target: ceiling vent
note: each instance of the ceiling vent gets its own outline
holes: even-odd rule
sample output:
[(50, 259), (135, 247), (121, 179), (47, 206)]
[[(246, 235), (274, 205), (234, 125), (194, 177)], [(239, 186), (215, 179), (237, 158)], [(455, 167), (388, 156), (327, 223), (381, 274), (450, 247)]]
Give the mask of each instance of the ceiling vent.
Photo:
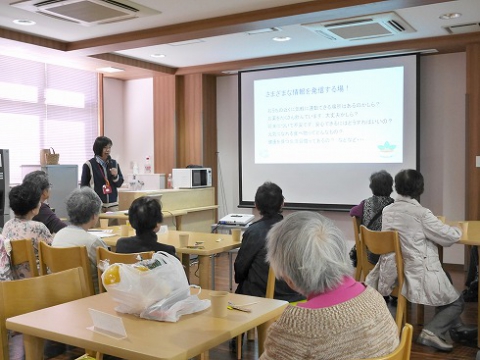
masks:
[(446, 27), (444, 28), (451, 34), (462, 34), (467, 33), (480, 31), (480, 23), (467, 23), (469, 24), (464, 24), (454, 25)]
[(331, 40), (360, 40), (394, 35), (402, 33), (411, 33), (416, 31), (404, 20), (395, 13), (383, 13), (355, 18), (351, 18), (340, 20), (325, 22), (302, 24), (302, 26), (314, 32)]
[(86, 26), (104, 24), (142, 17), (157, 14), (161, 12), (134, 3), (127, 0), (118, 1), (110, 0), (48, 0), (44, 1), (32, 0), (20, 1), (11, 4), (12, 6), (51, 17), (76, 23)]

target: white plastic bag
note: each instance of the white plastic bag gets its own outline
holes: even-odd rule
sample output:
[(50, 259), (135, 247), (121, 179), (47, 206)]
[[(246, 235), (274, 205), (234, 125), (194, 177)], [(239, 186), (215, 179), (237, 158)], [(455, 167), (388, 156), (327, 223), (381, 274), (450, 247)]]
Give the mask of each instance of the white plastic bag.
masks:
[(172, 322), (177, 322), (182, 315), (190, 314), (204, 310), (210, 307), (211, 303), (209, 299), (200, 300), (197, 295), (201, 293), (201, 288), (192, 284), (191, 286), (199, 289), (198, 293), (194, 295), (190, 295), (186, 298), (180, 299), (174, 291), (169, 297), (158, 302), (150, 306), (141, 313), (140, 317), (153, 320)]
[[(165, 252), (156, 252), (151, 259), (160, 265), (148, 271), (140, 271), (130, 264), (112, 264), (102, 273), (102, 282), (118, 306), (114, 309), (119, 312), (138, 315), (150, 319), (162, 321), (177, 321), (181, 315), (202, 310), (210, 306), (209, 300), (201, 300), (194, 295), (190, 296), (190, 288), (181, 262), (175, 257)], [(109, 284), (108, 277), (118, 269), (119, 281)], [(179, 304), (184, 300), (189, 300)]]

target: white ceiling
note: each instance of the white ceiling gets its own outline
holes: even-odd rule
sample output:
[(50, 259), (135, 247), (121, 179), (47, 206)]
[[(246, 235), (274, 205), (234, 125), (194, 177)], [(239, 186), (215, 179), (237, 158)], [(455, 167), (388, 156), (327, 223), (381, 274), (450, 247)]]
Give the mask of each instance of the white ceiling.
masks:
[[(33, 54), (43, 49), (29, 45), (28, 51), (19, 40), (22, 33), (30, 34), (37, 38), (55, 39), (61, 45), (72, 46), (71, 58), (102, 54), (113, 54), (173, 68), (184, 68), (244, 60), (387, 42), (444, 36), (449, 34), (445, 27), (454, 25), (480, 22), (480, 0), (461, 0), (444, 2), (395, 0), (387, 1), (342, 1), (348, 4), (360, 4), (346, 9), (322, 11), (321, 3), (334, 5), (335, 1), (271, 0), (133, 0), (134, 3), (159, 11), (157, 15), (89, 27), (52, 18), (16, 8), (10, 5), (15, 0), (0, 0), (0, 52), (15, 55), (16, 52)], [(365, 40), (330, 40), (312, 32), (299, 24), (307, 22), (327, 21), (380, 12), (384, 12), (385, 7), (394, 9), (395, 13), (416, 31)], [(273, 27), (279, 27), (279, 32), (248, 35), (245, 31)], [(440, 15), (453, 12), (462, 13), (460, 18), (441, 21)], [(13, 19), (27, 19), (37, 22), (32, 26), (14, 25)], [(201, 41), (187, 45), (173, 46), (168, 43), (175, 41), (193, 40)], [(275, 36), (288, 36), (292, 40), (284, 42), (276, 42), (271, 39)], [(281, 7), (293, 5), (291, 15), (287, 17)], [(226, 23), (217, 20), (211, 28), (208, 19), (224, 17)], [(402, 4), (429, 4), (427, 5), (403, 8)], [(156, 32), (141, 33), (152, 28), (158, 29), (158, 37)], [(164, 54), (164, 58), (152, 58), (151, 54)], [(99, 38), (98, 46), (89, 40)], [(312, 6), (312, 12), (308, 14), (306, 6)], [(295, 9), (301, 9), (303, 13), (295, 14)], [(478, 31), (474, 28), (468, 30)]]

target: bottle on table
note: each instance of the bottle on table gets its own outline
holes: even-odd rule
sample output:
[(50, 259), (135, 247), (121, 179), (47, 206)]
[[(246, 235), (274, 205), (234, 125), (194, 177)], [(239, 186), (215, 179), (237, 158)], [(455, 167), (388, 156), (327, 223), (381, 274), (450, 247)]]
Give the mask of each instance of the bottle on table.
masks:
[(150, 156), (146, 156), (146, 158), (144, 168), (144, 173), (146, 174), (150, 174), (152, 170)]
[(172, 189), (173, 187), (172, 178), (172, 174), (170, 173), (168, 174), (167, 183), (167, 187), (168, 189)]

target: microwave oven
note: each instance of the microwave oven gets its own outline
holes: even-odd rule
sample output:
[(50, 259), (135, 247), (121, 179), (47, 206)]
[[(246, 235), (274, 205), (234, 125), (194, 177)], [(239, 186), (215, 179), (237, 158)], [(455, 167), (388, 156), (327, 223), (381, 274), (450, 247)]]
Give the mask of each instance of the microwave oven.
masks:
[(172, 169), (172, 188), (187, 188), (208, 187), (212, 186), (212, 172), (211, 168), (187, 168), (183, 169)]

